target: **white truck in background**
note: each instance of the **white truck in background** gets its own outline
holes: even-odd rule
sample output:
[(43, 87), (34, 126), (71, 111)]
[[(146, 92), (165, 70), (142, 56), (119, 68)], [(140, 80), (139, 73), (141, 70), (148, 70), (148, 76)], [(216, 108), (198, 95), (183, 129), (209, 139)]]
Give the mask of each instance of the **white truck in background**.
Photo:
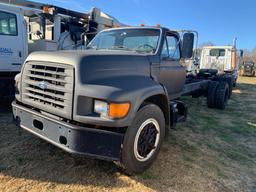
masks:
[(83, 49), (88, 42), (100, 31), (107, 28), (126, 26), (119, 22), (114, 18), (96, 8), (92, 8), (90, 12), (86, 13), (82, 13), (55, 6), (23, 0), (0, 0), (0, 97), (1, 101), (12, 100), (15, 92), (14, 85), (14, 78), (16, 74), (20, 72), (22, 65), (29, 53), (36, 51), (53, 51), (62, 50)]
[[(182, 65), (186, 67), (187, 71), (187, 76), (189, 80), (198, 79), (203, 79), (207, 78), (211, 79), (215, 81), (224, 81), (228, 83), (229, 87), (228, 91), (229, 91), (228, 97), (230, 98), (232, 94), (232, 90), (236, 85), (237, 80), (239, 73), (239, 69), (243, 56), (243, 50), (238, 50), (236, 47), (236, 39), (235, 39), (232, 46), (205, 46), (199, 49), (195, 48), (193, 51), (193, 58), (183, 61)], [(192, 94), (193, 97), (197, 97), (201, 96), (201, 92), (196, 92), (198, 93)], [(213, 106), (212, 104), (209, 106)], [(214, 89), (217, 87), (213, 88)]]
[(237, 50), (235, 44), (235, 42), (233, 46), (206, 46), (202, 48), (200, 58), (200, 68), (201, 72), (205, 72), (207, 70), (214, 70), (219, 74), (228, 74), (232, 75), (233, 83), (234, 86), (238, 77), (240, 63), (243, 56), (243, 51), (241, 50)]

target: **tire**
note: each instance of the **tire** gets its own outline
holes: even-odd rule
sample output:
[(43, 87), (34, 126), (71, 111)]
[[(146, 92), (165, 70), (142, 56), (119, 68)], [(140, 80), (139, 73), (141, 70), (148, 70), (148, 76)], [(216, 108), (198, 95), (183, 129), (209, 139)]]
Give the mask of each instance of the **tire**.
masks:
[(229, 95), (229, 87), (228, 83), (223, 81), (224, 82), (219, 82), (219, 84), (216, 90), (215, 97), (215, 107), (218, 109), (223, 109), (221, 110), (225, 109), (228, 99)]
[(229, 89), (228, 99), (230, 99), (232, 95), (233, 87), (234, 87), (233, 84), (234, 86), (234, 81), (232, 77), (228, 77), (224, 80), (228, 83)]
[[(160, 148), (165, 136), (165, 120), (164, 115), (161, 109), (157, 105), (153, 104), (148, 104), (140, 108), (135, 117), (131, 126), (127, 130), (125, 134), (123, 145), (120, 164), (122, 168), (126, 174), (131, 175), (141, 173), (150, 167), (152, 163), (153, 163), (159, 152)], [(152, 145), (155, 145), (156, 147), (151, 149)], [(151, 147), (149, 144), (151, 141)]]
[(219, 82), (215, 81), (210, 81), (208, 86), (207, 97), (207, 106), (210, 108), (214, 108), (215, 106), (215, 96), (216, 90), (219, 84)]
[(216, 79), (217, 81), (222, 82), (223, 81), (228, 83), (229, 88), (229, 92), (228, 99), (230, 99), (231, 98), (234, 85), (234, 81), (236, 80), (232, 80), (234, 79), (230, 76), (226, 77), (228, 76), (218, 76)]

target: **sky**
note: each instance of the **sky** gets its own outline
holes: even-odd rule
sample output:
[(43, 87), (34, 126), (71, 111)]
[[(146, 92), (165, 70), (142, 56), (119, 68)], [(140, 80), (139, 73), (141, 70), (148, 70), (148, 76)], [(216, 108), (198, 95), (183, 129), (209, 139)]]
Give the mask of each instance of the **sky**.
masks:
[(205, 43), (210, 41), (216, 45), (224, 45), (231, 44), (234, 38), (237, 37), (237, 46), (241, 49), (251, 49), (256, 48), (256, 0), (245, 0), (241, 1), (231, 0), (155, 0), (34, 0), (34, 1), (52, 4), (82, 12), (88, 11), (93, 7), (99, 8), (104, 12), (113, 16), (121, 22), (133, 26), (144, 24), (148, 26), (154, 26), (159, 23), (162, 26), (174, 29), (192, 29), (199, 32), (199, 44)]

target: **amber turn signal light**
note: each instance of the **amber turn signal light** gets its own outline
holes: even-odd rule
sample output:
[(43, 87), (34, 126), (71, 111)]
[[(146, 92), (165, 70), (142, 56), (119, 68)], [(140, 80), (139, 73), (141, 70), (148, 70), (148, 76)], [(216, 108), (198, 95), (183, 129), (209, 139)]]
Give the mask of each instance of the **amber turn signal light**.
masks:
[(115, 118), (113, 119), (119, 118), (123, 118), (127, 115), (130, 108), (130, 104), (128, 103), (110, 103), (109, 106), (109, 112), (108, 116), (111, 118)]

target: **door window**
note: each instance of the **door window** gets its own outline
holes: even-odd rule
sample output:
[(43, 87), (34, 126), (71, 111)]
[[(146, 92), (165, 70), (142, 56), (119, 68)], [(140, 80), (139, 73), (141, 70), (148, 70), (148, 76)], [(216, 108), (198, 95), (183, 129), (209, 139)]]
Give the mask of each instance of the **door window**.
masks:
[(177, 38), (174, 36), (167, 36), (163, 46), (162, 53), (162, 58), (169, 58), (177, 60), (180, 59), (180, 51)]
[(0, 35), (7, 35), (16, 36), (17, 34), (17, 19), (15, 14), (8, 13), (6, 12), (0, 11)]
[(169, 56), (168, 48), (166, 39), (163, 46), (162, 53), (161, 54), (162, 58), (168, 58)]

